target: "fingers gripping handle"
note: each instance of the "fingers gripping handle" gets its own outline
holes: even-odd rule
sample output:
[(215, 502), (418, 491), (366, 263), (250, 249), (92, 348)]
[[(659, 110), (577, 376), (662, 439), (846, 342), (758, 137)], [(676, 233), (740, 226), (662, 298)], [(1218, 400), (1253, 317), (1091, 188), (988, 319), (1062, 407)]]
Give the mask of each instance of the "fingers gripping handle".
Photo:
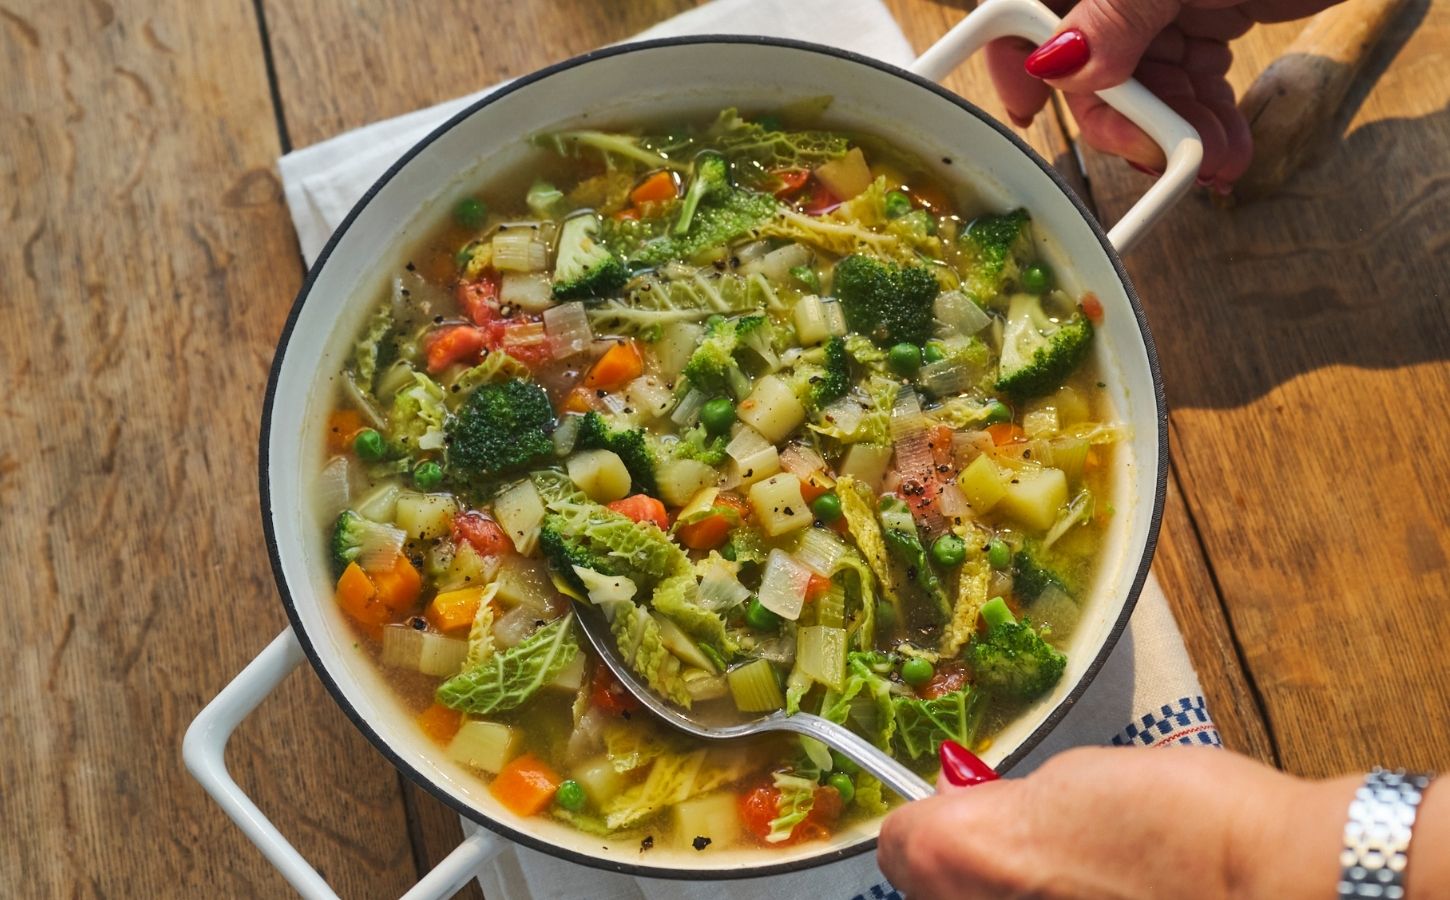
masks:
[[(303, 897), (333, 900), (338, 896), (233, 780), (225, 766), (224, 751), (235, 728), (306, 658), (290, 627), (275, 639), (199, 713), (187, 731), (183, 743), (183, 759), (191, 774)], [(449, 897), (458, 890), (503, 846), (499, 838), (481, 829), (467, 838), (404, 896), (409, 900)]]
[[(1198, 132), (1169, 107), (1135, 80), (1097, 93), (1100, 98), (1146, 132), (1162, 149), (1168, 162), (1164, 173), (1108, 233), (1109, 240), (1119, 252), (1126, 252), (1192, 185), (1202, 159), (1202, 145)], [(921, 56), (910, 68), (913, 73), (938, 82), (990, 41), (1006, 37), (1019, 37), (1040, 44), (1057, 32), (1061, 19), (1036, 0), (986, 0)]]

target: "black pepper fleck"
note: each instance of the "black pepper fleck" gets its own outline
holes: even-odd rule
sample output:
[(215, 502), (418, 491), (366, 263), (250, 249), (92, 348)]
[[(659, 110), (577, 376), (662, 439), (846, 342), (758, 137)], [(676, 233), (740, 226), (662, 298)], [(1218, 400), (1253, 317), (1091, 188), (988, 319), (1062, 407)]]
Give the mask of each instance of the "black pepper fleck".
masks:
[(712, 843), (711, 838), (703, 836), (697, 836), (692, 840), (692, 845), (698, 852), (704, 849)]
[(642, 852), (651, 849), (654, 845), (654, 839), (652, 835), (651, 836), (647, 836), (641, 840), (640, 847)]

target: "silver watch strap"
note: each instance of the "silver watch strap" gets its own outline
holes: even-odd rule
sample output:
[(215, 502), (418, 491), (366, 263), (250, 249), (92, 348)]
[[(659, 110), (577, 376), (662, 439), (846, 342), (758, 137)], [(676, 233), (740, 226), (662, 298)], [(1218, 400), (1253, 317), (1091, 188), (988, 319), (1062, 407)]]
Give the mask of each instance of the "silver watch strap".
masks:
[(1403, 885), (1412, 831), (1423, 792), (1433, 779), (1433, 775), (1384, 770), (1377, 767), (1366, 776), (1349, 807), (1344, 833), (1344, 847), (1340, 856), (1341, 873), (1338, 888), (1338, 898), (1373, 898), (1377, 900), (1402, 900), (1404, 893)]

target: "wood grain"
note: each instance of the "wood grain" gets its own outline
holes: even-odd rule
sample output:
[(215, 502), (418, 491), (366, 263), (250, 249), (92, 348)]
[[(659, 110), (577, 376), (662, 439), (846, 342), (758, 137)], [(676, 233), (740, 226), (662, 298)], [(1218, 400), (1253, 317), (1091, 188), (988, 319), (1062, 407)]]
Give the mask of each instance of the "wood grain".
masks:
[[(0, 234), (0, 396), (0, 541), (7, 622), (0, 668), (5, 700), (0, 706), (0, 896), (283, 895), (288, 886), (182, 769), (181, 734), (194, 715), (284, 624), (261, 541), (256, 488), (257, 414), (272, 348), (300, 276), (273, 163), (279, 147), (254, 9), (246, 2), (25, 2), (0, 10)], [(413, 876), (398, 779), (338, 711), (314, 677), (297, 675), (237, 733), (232, 758), (238, 780), (344, 894), (397, 893)]]
[[(1378, 763), (1445, 770), (1450, 767), (1450, 671), (1444, 649), (1449, 643), (1450, 459), (1443, 413), (1450, 402), (1450, 327), (1445, 284), (1450, 283), (1450, 76), (1450, 8), (1419, 1), (1399, 16), (1369, 63), (1329, 145), (1272, 198), (1227, 211), (1196, 198), (1184, 204), (1127, 261), (1146, 303), (1164, 367), (1183, 488), (1286, 769), (1313, 776), (1350, 771)], [(1120, 214), (1147, 182), (1113, 160), (1088, 156), (1095, 194), (1110, 216)], [(1286, 25), (1256, 31), (1237, 43), (1233, 82), (1243, 89), (1298, 30)]]

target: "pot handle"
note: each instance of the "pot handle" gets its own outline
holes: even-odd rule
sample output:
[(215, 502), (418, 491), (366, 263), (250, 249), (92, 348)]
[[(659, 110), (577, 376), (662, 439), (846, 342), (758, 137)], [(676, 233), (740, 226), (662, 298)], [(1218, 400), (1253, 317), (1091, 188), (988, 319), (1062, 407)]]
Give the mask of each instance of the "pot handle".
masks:
[[(1195, 179), (1202, 157), (1202, 142), (1195, 128), (1134, 79), (1097, 93), (1099, 97), (1145, 131), (1162, 149), (1168, 162), (1164, 174), (1108, 232), (1108, 239), (1119, 252), (1126, 252), (1145, 233), (1149, 227), (1187, 191)], [(990, 41), (1004, 37), (1021, 37), (1039, 44), (1055, 34), (1062, 21), (1038, 0), (986, 0), (917, 59), (909, 69), (915, 74), (938, 82)]]
[[(286, 629), (260, 653), (195, 717), (184, 738), (182, 752), (187, 769), (302, 897), (337, 900), (337, 895), (320, 875), (284, 837), (229, 775), (225, 762), (225, 749), (234, 729), (306, 658), (291, 628)], [(404, 895), (407, 900), (450, 897), (464, 886), (486, 862), (504, 847), (502, 839), (480, 828), (466, 839)]]

